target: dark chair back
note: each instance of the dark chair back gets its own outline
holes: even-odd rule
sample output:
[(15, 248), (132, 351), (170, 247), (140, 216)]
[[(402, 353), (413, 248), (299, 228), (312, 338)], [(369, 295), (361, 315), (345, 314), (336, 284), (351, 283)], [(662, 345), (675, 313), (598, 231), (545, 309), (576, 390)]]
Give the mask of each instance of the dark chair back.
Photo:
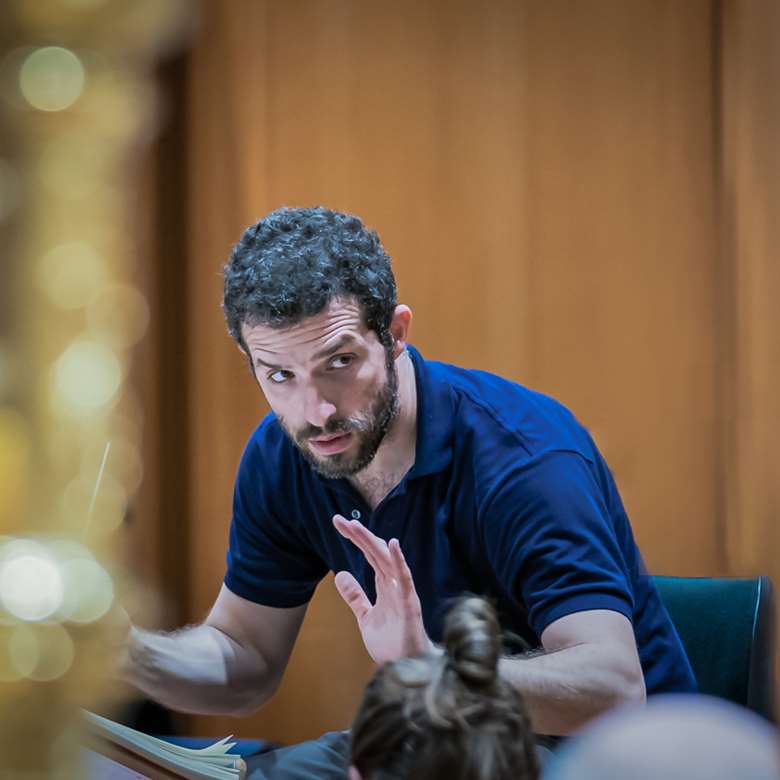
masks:
[(774, 721), (774, 603), (772, 583), (768, 577), (743, 578), (690, 578), (657, 576), (653, 579), (681, 639), (697, 680), (700, 692), (733, 701)]

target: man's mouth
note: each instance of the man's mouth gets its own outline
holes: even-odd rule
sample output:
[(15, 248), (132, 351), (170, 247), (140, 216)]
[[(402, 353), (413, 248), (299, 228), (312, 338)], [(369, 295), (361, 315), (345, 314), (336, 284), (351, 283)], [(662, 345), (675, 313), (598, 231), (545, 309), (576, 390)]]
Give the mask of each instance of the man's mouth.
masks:
[(309, 444), (318, 454), (327, 455), (337, 454), (347, 449), (351, 442), (352, 434), (348, 432), (346, 433), (327, 434), (309, 439)]

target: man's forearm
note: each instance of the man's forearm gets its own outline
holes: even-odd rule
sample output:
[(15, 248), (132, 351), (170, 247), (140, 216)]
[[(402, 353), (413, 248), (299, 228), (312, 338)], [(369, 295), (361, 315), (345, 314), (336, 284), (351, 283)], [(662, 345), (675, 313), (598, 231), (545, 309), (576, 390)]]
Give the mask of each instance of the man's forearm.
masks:
[(524, 695), (530, 714), (534, 731), (541, 734), (564, 735), (572, 732), (594, 717), (616, 706), (633, 701), (642, 702), (646, 695), (641, 669), (624, 661), (618, 648), (613, 652), (609, 645), (583, 644), (551, 652), (525, 657), (504, 658), (500, 662), (500, 674)]
[(252, 712), (273, 694), (279, 681), (259, 655), (246, 649), (215, 627), (203, 624), (169, 634), (149, 632), (133, 628), (130, 634), (127, 658), (123, 669), (125, 679), (153, 699), (172, 709), (188, 713), (242, 715)]

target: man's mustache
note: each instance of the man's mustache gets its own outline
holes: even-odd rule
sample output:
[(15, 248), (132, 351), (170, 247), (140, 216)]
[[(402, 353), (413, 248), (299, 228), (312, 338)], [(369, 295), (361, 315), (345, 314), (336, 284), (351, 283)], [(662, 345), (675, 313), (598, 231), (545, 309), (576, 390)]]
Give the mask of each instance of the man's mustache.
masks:
[(360, 430), (360, 425), (356, 421), (342, 418), (329, 420), (324, 427), (309, 425), (299, 431), (296, 435), (296, 441), (301, 444), (306, 443), (309, 439), (329, 434), (345, 433)]

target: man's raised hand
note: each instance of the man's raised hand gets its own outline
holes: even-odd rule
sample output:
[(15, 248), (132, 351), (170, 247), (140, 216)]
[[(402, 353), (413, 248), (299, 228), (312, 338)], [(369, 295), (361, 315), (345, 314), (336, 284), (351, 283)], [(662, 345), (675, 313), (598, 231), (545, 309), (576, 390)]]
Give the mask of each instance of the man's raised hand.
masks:
[(334, 578), (337, 590), (355, 615), (365, 645), (373, 660), (378, 663), (432, 651), (433, 645), (425, 632), (420, 602), (410, 571), (402, 553), (397, 539), (391, 539), (389, 544), (372, 533), (358, 521), (346, 519), (340, 515), (335, 515), (333, 521), (335, 528), (362, 551), (375, 573), (376, 603), (372, 605), (362, 588), (350, 573), (341, 570)]

